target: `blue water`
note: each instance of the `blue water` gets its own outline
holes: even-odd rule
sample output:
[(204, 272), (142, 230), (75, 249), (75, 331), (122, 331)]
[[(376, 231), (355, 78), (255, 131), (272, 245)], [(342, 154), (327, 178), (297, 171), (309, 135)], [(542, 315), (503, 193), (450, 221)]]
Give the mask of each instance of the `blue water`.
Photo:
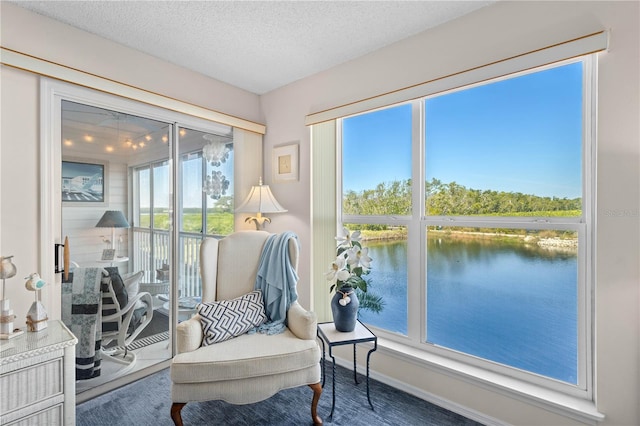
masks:
[[(473, 240), (466, 241), (444, 238), (429, 238), (427, 245), (427, 342), (570, 383), (577, 384), (577, 260), (575, 254), (552, 252), (528, 246)], [(401, 334), (407, 334), (407, 293), (406, 240), (386, 243), (367, 244), (374, 262), (372, 271), (369, 275), (372, 290), (384, 297), (385, 307), (382, 313), (360, 312), (360, 318), (366, 323)]]

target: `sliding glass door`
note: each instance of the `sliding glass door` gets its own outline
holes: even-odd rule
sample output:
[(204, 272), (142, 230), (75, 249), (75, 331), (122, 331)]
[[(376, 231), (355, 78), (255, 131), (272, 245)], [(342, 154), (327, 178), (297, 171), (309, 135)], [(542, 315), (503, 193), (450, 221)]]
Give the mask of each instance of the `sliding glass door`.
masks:
[[(200, 276), (199, 247), (205, 237), (219, 238), (234, 231), (234, 131), (232, 127), (91, 92), (80, 100), (70, 96), (60, 102), (61, 132), (60, 149), (62, 186), (60, 239), (69, 236), (73, 264), (82, 267), (115, 268), (123, 278), (140, 271), (142, 276), (134, 289), (129, 289), (131, 298), (135, 297), (134, 292), (151, 294), (153, 318), (126, 351), (136, 354), (135, 367), (126, 369), (128, 373), (145, 370), (169, 360), (173, 355), (175, 325), (193, 316), (202, 293)], [(110, 366), (108, 357), (104, 357), (101, 378), (77, 382), (78, 394), (122, 378), (124, 369), (120, 366)], [(114, 228), (95, 227), (107, 211), (120, 211), (128, 225)], [(104, 257), (113, 249), (113, 257)]]
[[(77, 380), (76, 390), (79, 394), (119, 379), (126, 375), (168, 360), (172, 357), (169, 341), (172, 312), (164, 307), (171, 293), (170, 268), (170, 252), (171, 242), (169, 212), (172, 194), (171, 159), (171, 134), (174, 124), (119, 110), (66, 100), (61, 101), (62, 132), (61, 151), (62, 165), (61, 229), (68, 242), (73, 268), (102, 268), (110, 274), (112, 285), (120, 278), (124, 284), (123, 290), (114, 289), (121, 295), (117, 302), (118, 323), (124, 323), (131, 317), (126, 335), (134, 337), (124, 339), (119, 335), (124, 334), (103, 317), (107, 315), (104, 298), (102, 311), (95, 319), (96, 327), (101, 330), (101, 340), (94, 342), (99, 351), (100, 365), (88, 380)], [(140, 164), (147, 164), (146, 168), (133, 179), (129, 169)], [(166, 268), (166, 277), (157, 278), (155, 259)], [(143, 202), (138, 204), (131, 203), (134, 194)], [(121, 223), (106, 220), (116, 214)], [(145, 233), (133, 232), (139, 228), (146, 229)], [(162, 229), (162, 233), (152, 233), (153, 229)], [(144, 299), (143, 293), (149, 293), (150, 298)]]

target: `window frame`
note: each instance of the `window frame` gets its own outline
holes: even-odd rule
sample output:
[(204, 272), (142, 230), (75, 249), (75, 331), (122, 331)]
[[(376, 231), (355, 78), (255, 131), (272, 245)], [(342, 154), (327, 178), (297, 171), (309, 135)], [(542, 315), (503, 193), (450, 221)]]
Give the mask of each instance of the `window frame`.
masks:
[[(379, 336), (424, 351), (502, 375), (584, 399), (593, 400), (593, 324), (594, 266), (592, 261), (594, 253), (595, 182), (597, 89), (597, 54), (593, 53), (525, 70), (483, 79), (463, 87), (455, 87), (415, 99), (336, 119), (336, 205), (337, 229), (341, 229), (343, 223), (358, 224), (384, 224), (406, 226), (408, 233), (407, 285), (408, 311), (406, 336), (373, 327)], [(468, 89), (472, 87), (564, 65), (582, 61), (583, 78), (582, 181), (582, 214), (578, 217), (532, 217), (456, 216), (427, 216), (425, 210), (425, 188), (424, 100), (449, 92)], [(577, 232), (579, 240), (577, 258), (578, 291), (577, 296), (578, 323), (577, 328), (577, 384), (572, 384), (500, 364), (426, 342), (426, 303), (426, 228), (433, 225), (513, 228), (542, 230), (547, 229), (565, 229)], [(342, 207), (343, 186), (342, 177), (342, 120), (351, 117), (396, 106), (404, 103), (412, 103), (412, 214), (408, 216), (375, 216), (343, 214)]]

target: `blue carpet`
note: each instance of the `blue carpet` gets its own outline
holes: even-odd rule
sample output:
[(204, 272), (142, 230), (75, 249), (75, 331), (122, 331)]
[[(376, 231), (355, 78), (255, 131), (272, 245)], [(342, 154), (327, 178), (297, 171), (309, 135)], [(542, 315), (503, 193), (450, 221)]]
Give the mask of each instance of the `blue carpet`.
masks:
[[(454, 425), (479, 426), (476, 422), (374, 380), (370, 380), (371, 399), (375, 410), (371, 410), (366, 397), (366, 377), (358, 375), (359, 385), (353, 384), (353, 371), (336, 366), (336, 406), (332, 423), (328, 419), (331, 408), (331, 363), (327, 362), (327, 381), (317, 411), (327, 425), (370, 426), (384, 425), (403, 426), (433, 425), (442, 426)], [(170, 411), (171, 402), (169, 370), (165, 369), (148, 377), (78, 405), (76, 409), (77, 426), (137, 425), (171, 426)], [(281, 391), (265, 401), (253, 404), (236, 406), (220, 401), (188, 403), (182, 410), (182, 416), (185, 426), (214, 425), (252, 426), (259, 425), (289, 426), (294, 425), (311, 425), (310, 407), (312, 392), (308, 386)]]

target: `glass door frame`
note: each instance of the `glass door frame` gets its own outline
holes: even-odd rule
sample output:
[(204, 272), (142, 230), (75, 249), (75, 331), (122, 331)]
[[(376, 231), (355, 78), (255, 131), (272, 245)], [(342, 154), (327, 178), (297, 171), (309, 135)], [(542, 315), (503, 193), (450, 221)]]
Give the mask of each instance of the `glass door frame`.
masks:
[(41, 233), (41, 271), (44, 279), (53, 284), (45, 302), (50, 309), (51, 316), (61, 318), (61, 274), (54, 274), (54, 243), (63, 243), (61, 232), (62, 206), (60, 196), (61, 169), (62, 155), (62, 101), (66, 100), (165, 122), (172, 125), (172, 135), (169, 142), (171, 149), (168, 160), (170, 169), (170, 191), (169, 232), (171, 236), (169, 247), (171, 277), (170, 296), (170, 321), (169, 328), (170, 350), (169, 359), (176, 355), (177, 345), (174, 338), (177, 323), (179, 278), (177, 264), (180, 259), (180, 253), (176, 250), (179, 240), (180, 228), (179, 201), (176, 190), (180, 185), (179, 172), (179, 129), (185, 127), (205, 132), (215, 132), (215, 127), (221, 123), (146, 104), (138, 101), (43, 77), (41, 81), (41, 142), (40, 146), (41, 184), (40, 191)]

